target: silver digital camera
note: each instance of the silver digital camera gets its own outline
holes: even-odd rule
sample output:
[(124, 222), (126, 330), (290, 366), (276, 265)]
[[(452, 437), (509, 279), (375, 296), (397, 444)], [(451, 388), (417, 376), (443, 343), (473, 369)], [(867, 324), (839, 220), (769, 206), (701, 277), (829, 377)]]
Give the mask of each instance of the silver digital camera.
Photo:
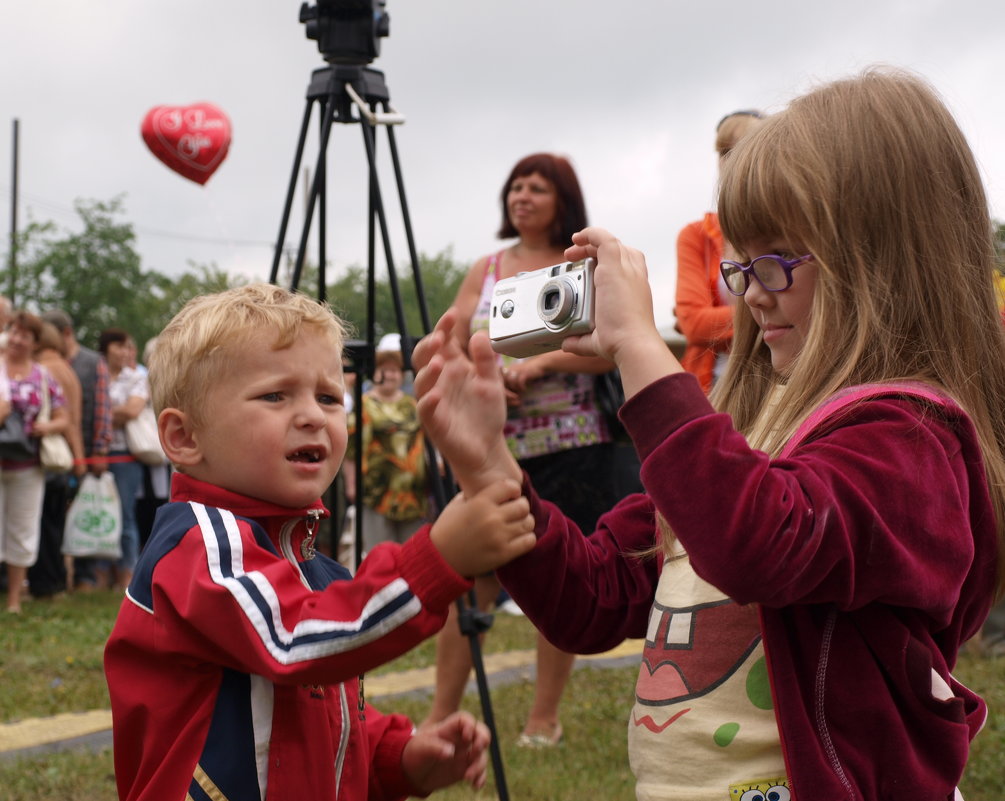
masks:
[(563, 339), (569, 336), (589, 333), (594, 330), (594, 281), (595, 259), (587, 258), (576, 262), (567, 262), (520, 274), (497, 282), (492, 295), (489, 323), (489, 335), (492, 347), (498, 353), (521, 358), (559, 349)]

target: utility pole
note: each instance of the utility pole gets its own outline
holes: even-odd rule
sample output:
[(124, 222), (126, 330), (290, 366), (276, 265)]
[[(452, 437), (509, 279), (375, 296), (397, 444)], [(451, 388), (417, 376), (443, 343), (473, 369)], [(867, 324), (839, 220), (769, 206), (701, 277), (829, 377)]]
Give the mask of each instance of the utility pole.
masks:
[(8, 298), (12, 306), (16, 306), (15, 297), (15, 290), (17, 278), (17, 235), (18, 231), (17, 222), (18, 193), (19, 139), (19, 120), (14, 117), (12, 132), (12, 170), (11, 193), (11, 220), (8, 277), (9, 281)]

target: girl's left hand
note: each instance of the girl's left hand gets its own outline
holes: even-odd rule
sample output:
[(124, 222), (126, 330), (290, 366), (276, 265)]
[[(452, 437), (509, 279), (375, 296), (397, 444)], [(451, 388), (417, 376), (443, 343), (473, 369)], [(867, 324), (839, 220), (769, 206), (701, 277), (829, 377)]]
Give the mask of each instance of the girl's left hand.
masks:
[(565, 251), (566, 258), (572, 260), (592, 257), (598, 260), (594, 278), (595, 302), (595, 330), (589, 334), (563, 340), (563, 350), (582, 355), (600, 355), (612, 360), (619, 368), (626, 398), (663, 376), (684, 370), (667, 346), (655, 324), (651, 292), (644, 255), (639, 251), (625, 245), (608, 231), (591, 226), (573, 235), (574, 245)]
[(565, 251), (566, 258), (573, 261), (592, 256), (597, 262), (594, 280), (596, 328), (591, 334), (567, 338), (563, 344), (563, 350), (583, 355), (600, 355), (619, 363), (619, 356), (626, 347), (637, 344), (640, 338), (657, 338), (662, 340), (654, 321), (652, 298), (644, 255), (639, 251), (624, 244), (608, 231), (597, 227), (589, 227), (573, 235), (573, 245)]
[(36, 438), (40, 438), (48, 434), (53, 433), (54, 425), (54, 421), (41, 421), (36, 419), (33, 424), (29, 435)]

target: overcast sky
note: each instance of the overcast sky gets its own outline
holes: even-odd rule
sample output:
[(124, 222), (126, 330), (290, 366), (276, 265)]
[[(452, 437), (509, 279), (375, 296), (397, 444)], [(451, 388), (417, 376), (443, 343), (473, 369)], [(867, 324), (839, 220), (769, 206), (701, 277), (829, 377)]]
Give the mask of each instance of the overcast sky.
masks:
[[(927, 77), (947, 100), (978, 155), (996, 218), (1005, 219), (1005, 109), (1001, 100), (1005, 66), (1005, 4), (999, 0), (888, 0), (717, 2), (562, 0), (387, 0), (392, 32), (372, 66), (383, 71), (393, 104), (408, 120), (395, 130), (418, 250), (431, 255), (448, 247), (465, 264), (498, 247), (500, 185), (517, 158), (542, 149), (570, 156), (584, 186), (589, 218), (647, 253), (659, 322), (670, 322), (675, 280), (675, 239), (679, 228), (715, 205), (714, 125), (725, 113), (742, 107), (775, 110), (813, 85), (881, 62), (909, 68)], [(0, 210), (9, 235), (11, 183), (11, 119), (20, 119), (19, 217), (75, 226), (74, 199), (123, 196), (145, 268), (176, 275), (192, 260), (264, 280), (268, 277), (311, 71), (325, 66), (315, 42), (306, 39), (295, 0), (7, 1), (0, 16), (2, 191)], [(173, 173), (151, 154), (140, 137), (140, 123), (150, 107), (203, 101), (219, 105), (231, 118), (234, 139), (228, 157), (204, 187)], [(335, 268), (366, 261), (364, 168), (366, 161), (358, 125), (337, 126), (329, 146), (328, 255)], [(380, 168), (396, 264), (408, 263), (392, 172), (382, 160)], [(299, 186), (287, 244), (297, 244), (304, 214)], [(313, 167), (318, 149), (309, 141), (304, 165)]]

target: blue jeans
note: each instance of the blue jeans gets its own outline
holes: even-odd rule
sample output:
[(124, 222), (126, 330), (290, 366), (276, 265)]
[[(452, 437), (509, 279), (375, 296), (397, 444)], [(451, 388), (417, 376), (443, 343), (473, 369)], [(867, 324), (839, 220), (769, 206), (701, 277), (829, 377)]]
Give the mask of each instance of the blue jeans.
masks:
[[(122, 528), (121, 543), (122, 555), (117, 565), (120, 569), (131, 571), (135, 568), (139, 555), (140, 539), (136, 516), (136, 504), (137, 494), (143, 482), (143, 467), (139, 462), (114, 462), (109, 465), (109, 470), (114, 477), (121, 504)], [(112, 453), (111, 456), (124, 455), (128, 454)]]

